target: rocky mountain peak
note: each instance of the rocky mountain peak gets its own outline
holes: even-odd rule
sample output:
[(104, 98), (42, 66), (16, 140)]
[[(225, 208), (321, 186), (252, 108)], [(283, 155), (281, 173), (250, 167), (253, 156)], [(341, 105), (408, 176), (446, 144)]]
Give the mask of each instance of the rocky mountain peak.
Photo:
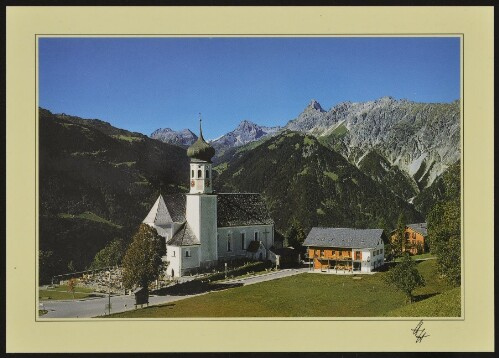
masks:
[(313, 99), (312, 99), (310, 103), (307, 107), (306, 110), (315, 110), (321, 112), (326, 112), (321, 106), (319, 102), (317, 100)]
[(183, 129), (179, 131), (175, 131), (170, 128), (160, 128), (151, 133), (150, 137), (164, 142), (181, 146), (186, 147), (192, 145), (196, 141), (198, 137), (193, 132), (188, 129)]

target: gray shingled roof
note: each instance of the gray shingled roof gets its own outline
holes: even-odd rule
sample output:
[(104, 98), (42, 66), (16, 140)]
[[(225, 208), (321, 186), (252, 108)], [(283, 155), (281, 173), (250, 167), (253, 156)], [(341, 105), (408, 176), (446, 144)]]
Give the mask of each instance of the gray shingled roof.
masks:
[(409, 224), (406, 226), (421, 234), (424, 236), (427, 236), (427, 223), (415, 223), (411, 224)]
[(186, 200), (184, 194), (172, 194), (164, 197), (160, 195), (143, 221), (145, 223), (161, 227), (165, 227), (172, 222), (177, 222), (177, 223), (185, 221), (185, 212)]
[(186, 204), (186, 198), (185, 194), (181, 193), (176, 194), (170, 194), (164, 196), (164, 200), (169, 211), (171, 217), (174, 222), (185, 222)]
[(220, 227), (244, 226), (255, 225), (270, 225), (274, 223), (268, 212), (268, 211), (261, 195), (256, 193), (221, 193), (217, 195), (217, 226)]
[(312, 228), (303, 244), (305, 246), (330, 247), (353, 248), (372, 248), (376, 247), (382, 235), (383, 231), (382, 229), (363, 229), (341, 228), (329, 228), (315, 227)]
[(181, 227), (167, 243), (167, 245), (180, 246), (184, 246), (199, 245), (200, 243), (199, 239), (195, 235), (187, 222), (184, 222)]

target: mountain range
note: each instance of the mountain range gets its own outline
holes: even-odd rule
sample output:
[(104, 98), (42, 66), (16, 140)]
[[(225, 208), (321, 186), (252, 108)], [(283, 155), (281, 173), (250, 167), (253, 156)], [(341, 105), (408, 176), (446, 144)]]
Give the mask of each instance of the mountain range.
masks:
[[(396, 100), (391, 97), (384, 97), (374, 101), (354, 103), (350, 102), (341, 103), (326, 111), (316, 100), (312, 100), (302, 113), (282, 127), (263, 127), (246, 120), (241, 122), (236, 129), (210, 142), (216, 150), (215, 162), (221, 162), (220, 157), (230, 155), (235, 151), (230, 150), (286, 130), (290, 130), (315, 136), (325, 145), (335, 150), (356, 166), (360, 166), (364, 157), (375, 151), (381, 159), (378, 164), (397, 168), (407, 175), (416, 193), (428, 186), (450, 166), (460, 158), (460, 101), (449, 103), (419, 103), (406, 100)], [(165, 137), (160, 140), (175, 144), (175, 142)]]
[[(420, 222), (442, 194), (442, 177), (448, 168), (459, 162), (459, 102), (444, 104), (423, 104), (389, 98), (383, 98), (373, 102), (340, 104), (327, 111), (316, 101), (312, 101), (302, 113), (282, 127), (263, 127), (249, 121), (243, 121), (232, 131), (211, 142), (216, 151), (214, 162), (214, 186), (217, 191), (262, 193), (280, 234), (285, 234), (291, 222), (298, 222), (306, 230), (313, 226), (337, 226), (363, 228), (385, 226), (388, 230), (394, 228), (398, 216), (402, 211), (409, 221)], [(40, 263), (40, 280), (46, 282), (52, 275), (87, 268), (98, 251), (115, 238), (129, 239), (147, 213), (159, 194), (187, 192), (189, 160), (185, 148), (198, 137), (187, 129), (180, 133), (167, 129), (154, 131), (157, 140), (142, 134), (116, 128), (103, 121), (55, 113), (39, 108), (39, 241), (40, 257), (50, 258)]]

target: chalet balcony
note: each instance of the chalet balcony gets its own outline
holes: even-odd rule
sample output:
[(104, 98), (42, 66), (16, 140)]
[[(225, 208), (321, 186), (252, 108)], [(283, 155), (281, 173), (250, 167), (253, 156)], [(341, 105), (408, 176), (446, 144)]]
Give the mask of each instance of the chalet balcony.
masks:
[(337, 255), (327, 256), (323, 255), (319, 255), (315, 254), (313, 257), (320, 260), (326, 260), (345, 261), (352, 261), (352, 256), (342, 255), (343, 256)]

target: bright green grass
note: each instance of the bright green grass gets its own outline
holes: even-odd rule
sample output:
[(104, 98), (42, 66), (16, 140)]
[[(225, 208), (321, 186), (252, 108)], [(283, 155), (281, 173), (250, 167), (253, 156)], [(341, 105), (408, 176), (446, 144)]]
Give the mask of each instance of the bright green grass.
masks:
[(348, 133), (348, 130), (344, 124), (342, 123), (341, 125), (336, 128), (332, 131), (331, 135), (338, 138), (343, 136)]
[[(271, 281), (214, 292), (160, 306), (153, 306), (143, 309), (112, 315), (110, 317), (127, 317), (131, 318), (146, 317), (375, 317), (384, 316), (406, 306), (404, 295), (385, 283), (382, 278), (385, 273), (379, 273), (372, 275), (362, 275), (360, 279), (354, 279), (349, 275), (327, 275), (304, 273), (298, 275)], [(435, 263), (433, 259), (417, 265), (426, 282), (426, 287), (420, 288), (414, 292), (416, 299), (423, 303), (426, 297), (447, 291), (451, 288), (435, 274)], [(428, 305), (436, 304), (430, 301)]]
[[(435, 255), (434, 255), (430, 253), (424, 253), (426, 254), (414, 255), (410, 257), (414, 260), (423, 259), (432, 258), (436, 258)], [(400, 262), (402, 259), (402, 257), (399, 257), (394, 260), (396, 262)]]
[(122, 228), (122, 226), (115, 224), (114, 223), (99, 216), (92, 212), (86, 211), (85, 212), (77, 215), (74, 215), (66, 213), (59, 213), (58, 216), (62, 218), (69, 219), (74, 219), (76, 218), (103, 223), (118, 228)]
[[(66, 285), (62, 285), (56, 287), (52, 289), (39, 289), (39, 300), (60, 300), (73, 299), (73, 294), (68, 291), (68, 287)], [(79, 299), (89, 297), (94, 290), (86, 288), (76, 286), (75, 290), (74, 299)]]
[(144, 140), (140, 137), (129, 136), (121, 135), (113, 135), (113, 137), (117, 139), (126, 141), (132, 143), (130, 142), (141, 141)]
[(328, 177), (334, 181), (337, 181), (338, 180), (338, 176), (337, 174), (333, 172), (323, 171), (323, 174)]
[(421, 301), (393, 310), (387, 313), (386, 316), (394, 317), (460, 317), (461, 313), (461, 290), (460, 286), (455, 288)]

